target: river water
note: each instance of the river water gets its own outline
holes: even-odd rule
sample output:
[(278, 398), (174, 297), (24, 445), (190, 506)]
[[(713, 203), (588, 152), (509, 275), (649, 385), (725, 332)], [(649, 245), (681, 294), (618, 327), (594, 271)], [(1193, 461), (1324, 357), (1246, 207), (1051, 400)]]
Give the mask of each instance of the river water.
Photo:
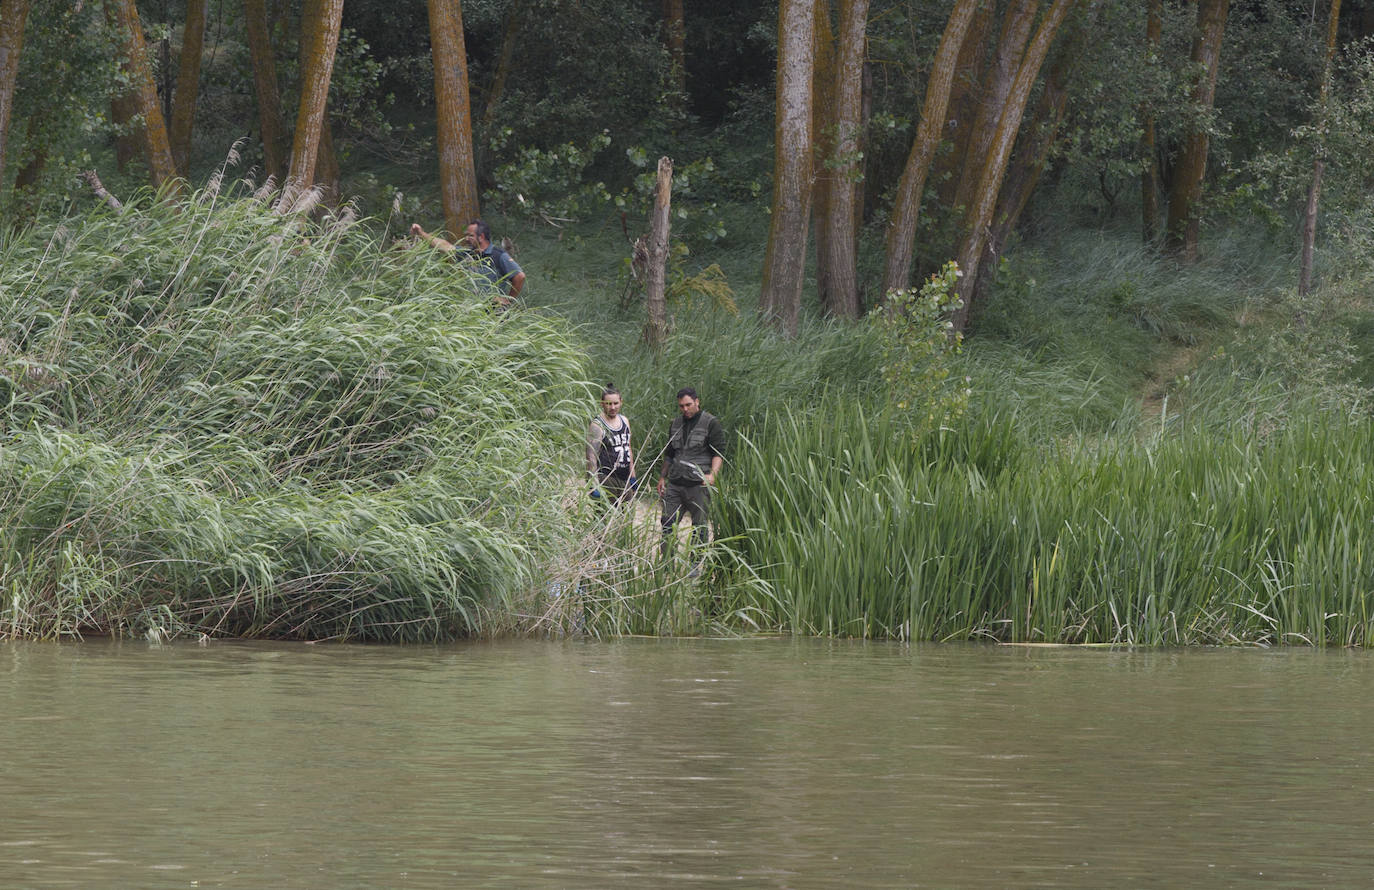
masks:
[(501, 642), (426, 648), (244, 644), (0, 643), (0, 887), (509, 888), (734, 886), (759, 888), (1345, 886), (1369, 884), (1374, 867), (1374, 660), (1368, 652), (1292, 650), (1127, 651), (814, 641), (782, 638), (725, 641)]

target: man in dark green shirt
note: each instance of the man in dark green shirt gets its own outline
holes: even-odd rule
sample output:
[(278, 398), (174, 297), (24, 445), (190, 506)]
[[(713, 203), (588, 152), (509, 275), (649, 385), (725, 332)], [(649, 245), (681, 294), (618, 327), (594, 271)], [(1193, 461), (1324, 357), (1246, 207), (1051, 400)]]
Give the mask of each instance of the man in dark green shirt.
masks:
[(708, 513), (711, 489), (715, 484), (723, 462), (724, 438), (719, 419), (701, 409), (697, 393), (692, 387), (684, 387), (676, 394), (681, 415), (673, 420), (657, 489), (662, 502), (662, 554), (668, 555), (674, 531), (684, 511), (691, 517), (693, 528), (692, 537), (694, 545), (703, 546), (709, 539)]

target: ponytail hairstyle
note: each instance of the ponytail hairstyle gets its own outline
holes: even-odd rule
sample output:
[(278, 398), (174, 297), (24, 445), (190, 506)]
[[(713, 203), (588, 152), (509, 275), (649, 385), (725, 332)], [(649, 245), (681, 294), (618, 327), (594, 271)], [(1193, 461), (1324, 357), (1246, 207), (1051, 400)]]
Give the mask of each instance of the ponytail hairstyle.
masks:
[(600, 397), (603, 399), (611, 395), (621, 395), (620, 391), (611, 383), (607, 383), (603, 389)]

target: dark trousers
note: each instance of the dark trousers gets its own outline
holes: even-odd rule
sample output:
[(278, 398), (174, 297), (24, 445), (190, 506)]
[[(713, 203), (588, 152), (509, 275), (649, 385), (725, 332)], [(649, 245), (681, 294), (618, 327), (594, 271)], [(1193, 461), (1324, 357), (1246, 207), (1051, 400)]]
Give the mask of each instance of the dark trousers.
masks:
[(669, 482), (665, 486), (662, 498), (662, 526), (663, 538), (661, 550), (664, 555), (668, 554), (675, 528), (684, 512), (691, 517), (693, 525), (692, 540), (695, 546), (703, 546), (709, 541), (708, 513), (710, 498), (710, 488), (704, 484), (694, 485), (680, 485)]

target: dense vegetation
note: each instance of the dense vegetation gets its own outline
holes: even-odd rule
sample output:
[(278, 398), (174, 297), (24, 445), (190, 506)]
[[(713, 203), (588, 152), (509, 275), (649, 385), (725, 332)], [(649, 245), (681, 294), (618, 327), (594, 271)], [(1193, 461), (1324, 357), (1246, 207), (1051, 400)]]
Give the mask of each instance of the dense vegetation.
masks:
[(482, 299), (454, 294), (456, 270), (425, 253), (394, 253), (344, 217), (304, 229), (252, 197), (222, 198), (208, 191), (176, 208), (143, 198), (119, 214), (101, 210), (30, 229), (0, 243), (0, 344), (6, 433), (0, 458), (5, 633), (49, 635), (99, 631), (415, 639), (470, 633), (504, 620), (539, 575), (544, 553), (566, 522), (544, 488), (580, 410), (582, 362), (565, 325), (535, 312), (495, 317)]
[[(263, 178), (256, 139), (230, 144), (253, 117), (252, 65), (235, 9), (220, 7), (205, 54), (188, 179), (207, 184), (193, 194), (142, 191), (146, 174), (106, 112), (126, 80), (98, 9), (34, 0), (0, 197), (7, 215), (0, 242), (0, 635), (61, 636), (96, 632), (413, 640), (496, 633), (707, 633), (757, 630), (880, 637), (1051, 642), (1370, 645), (1374, 568), (1362, 561), (1374, 527), (1374, 367), (1369, 133), (1374, 132), (1374, 13), (1346, 0), (1330, 79), (1322, 77), (1326, 7), (1273, 0), (1231, 2), (1214, 103), (1195, 99), (1194, 4), (1164, 2), (1158, 43), (1145, 40), (1146, 3), (1082, 3), (1057, 39), (1032, 98), (1066, 91), (1058, 119), (1027, 114), (1018, 152), (1051, 133), (1038, 183), (992, 258), (964, 341), (946, 335), (962, 284), (948, 265), (966, 238), (958, 138), (941, 143), (922, 194), (912, 270), (927, 289), (885, 293), (887, 228), (950, 4), (874, 2), (868, 20), (869, 115), (858, 156), (816, 158), (820, 177), (846, 163), (858, 196), (856, 266), (863, 318), (846, 318), (825, 300), (811, 253), (795, 332), (760, 307), (768, 246), (777, 8), (696, 3), (686, 18), (687, 71), (678, 69), (655, 2), (464, 2), (477, 172), (486, 216), (514, 240), (530, 280), (519, 310), (494, 316), (462, 267), (404, 239), (410, 223), (444, 216), (433, 174), (433, 85), (422, 10), (358, 2), (347, 7), (329, 103), (339, 174), (315, 208), (279, 208)], [(585, 495), (580, 444), (597, 385), (618, 384), (635, 427), (641, 477), (652, 478), (678, 386), (694, 385), (733, 436), (703, 577), (659, 558), (651, 495), (635, 511), (605, 512)], [(1142, 175), (1165, 184), (1193, 132), (1211, 136), (1197, 255), (1171, 249), (1161, 231), (1142, 239)], [(661, 346), (644, 344), (645, 294), (630, 258), (650, 208), (651, 160), (676, 157), (666, 296), (671, 328)], [(1307, 194), (1315, 160), (1325, 163), (1314, 291), (1295, 297)], [(167, 3), (148, 32), (169, 54), (153, 68), (164, 97), (174, 95), (181, 4)], [(307, 10), (282, 5), (272, 27), (285, 84), (293, 82)], [(95, 167), (125, 206), (116, 211), (72, 174)], [(551, 61), (499, 72), (512, 30), (520, 53)]]

